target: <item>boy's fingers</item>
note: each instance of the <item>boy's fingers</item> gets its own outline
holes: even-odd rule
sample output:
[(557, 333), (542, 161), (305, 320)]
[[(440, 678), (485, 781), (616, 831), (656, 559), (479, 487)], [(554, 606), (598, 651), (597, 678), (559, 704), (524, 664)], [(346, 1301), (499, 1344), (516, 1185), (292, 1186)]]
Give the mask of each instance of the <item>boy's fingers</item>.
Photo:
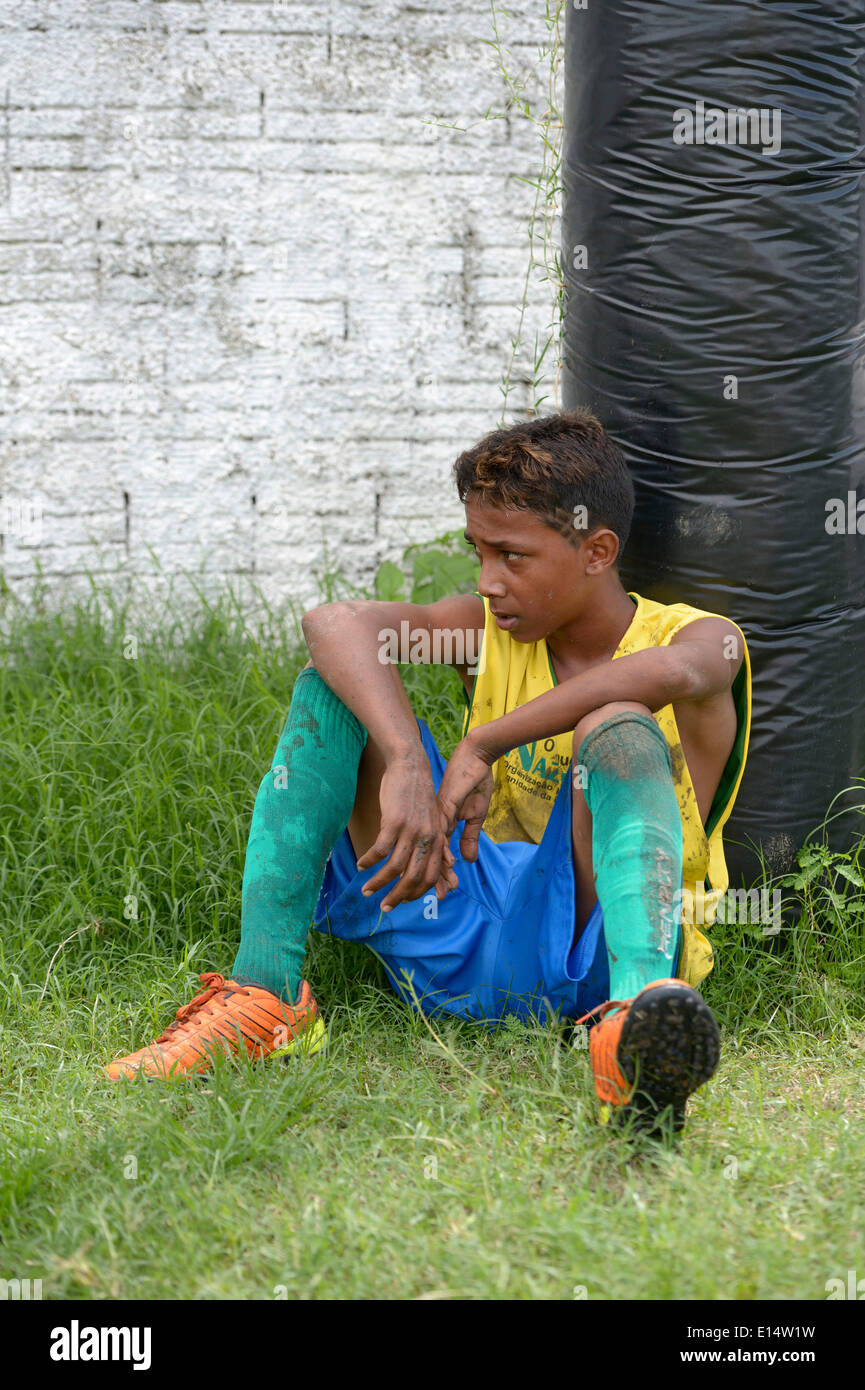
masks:
[(450, 835), (454, 830), (456, 823), (458, 807), (448, 795), (442, 798), (440, 790), (438, 800), (440, 813), (444, 822), (446, 834)]
[(459, 887), (459, 880), (453, 870), (447, 869), (442, 874), (435, 887), (436, 895), (441, 902), (448, 893)]
[(483, 817), (466, 818), (464, 830), (460, 842), (460, 848), (462, 857), (470, 862), (474, 862), (477, 858), (479, 836), (483, 823)]
[(381, 903), (381, 911), (387, 911), (402, 901), (416, 899), (425, 891), (429, 891), (439, 879), (442, 867), (442, 842), (439, 836), (422, 837), (416, 844), (408, 868), (400, 877), (399, 881)]
[(380, 909), (385, 912), (389, 912), (393, 907), (404, 901), (418, 899), (430, 886), (424, 865), (420, 871), (405, 872), (400, 876), (398, 881), (381, 902)]
[[(361, 891), (364, 896), (370, 896), (402, 874), (408, 861), (411, 845), (398, 841), (386, 862), (363, 886)], [(370, 861), (370, 865), (379, 861), (382, 856), (377, 852)], [(359, 867), (370, 867), (358, 861)], [(374, 853), (371, 849), (363, 859)]]
[[(426, 883), (434, 882), (438, 879), (441, 867), (442, 841), (439, 835), (432, 833), (418, 836), (416, 832), (414, 838), (408, 841), (399, 840), (385, 865), (364, 884), (361, 891), (364, 896), (370, 896), (395, 879), (401, 880), (392, 893), (387, 895), (381, 904), (382, 910), (389, 910), (398, 902), (418, 896)], [(359, 870), (370, 866), (381, 858), (382, 835), (368, 853), (357, 861)]]
[(424, 884), (426, 891), (430, 890), (439, 879), (445, 868), (443, 853), (445, 846), (441, 839), (437, 838), (432, 850), (424, 865)]
[(357, 869), (362, 870), (368, 868), (386, 858), (393, 850), (396, 838), (394, 833), (381, 828), (379, 835), (373, 845), (356, 861)]

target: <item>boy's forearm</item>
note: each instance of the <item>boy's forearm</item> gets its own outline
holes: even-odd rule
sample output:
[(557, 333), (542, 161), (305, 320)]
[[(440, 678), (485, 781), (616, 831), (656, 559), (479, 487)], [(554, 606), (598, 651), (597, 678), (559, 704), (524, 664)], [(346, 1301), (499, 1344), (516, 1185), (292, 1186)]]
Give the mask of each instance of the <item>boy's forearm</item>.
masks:
[(351, 710), (389, 761), (419, 751), (421, 747), (417, 724), (395, 665), (379, 659), (381, 645), (378, 640), (379, 619), (369, 608), (348, 603), (322, 605), (303, 616), (302, 627), (312, 661), (322, 679)]
[(564, 682), (502, 717), (474, 729), (469, 736), (480, 752), (493, 760), (522, 745), (570, 731), (588, 713), (608, 703), (626, 701), (640, 702), (654, 712), (677, 699), (685, 698), (693, 692), (693, 680), (676, 649), (665, 647), (642, 651), (604, 663)]

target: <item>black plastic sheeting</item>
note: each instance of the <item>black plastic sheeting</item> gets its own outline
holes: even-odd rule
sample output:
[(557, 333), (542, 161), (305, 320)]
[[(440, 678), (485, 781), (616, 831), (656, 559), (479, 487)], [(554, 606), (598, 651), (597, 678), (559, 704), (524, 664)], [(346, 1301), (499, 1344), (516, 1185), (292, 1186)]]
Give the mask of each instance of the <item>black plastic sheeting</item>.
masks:
[[(754, 685), (750, 754), (725, 844), (732, 885), (758, 877), (757, 844), (778, 873), (821, 822), (833, 798), (865, 771), (865, 282), (862, 239), (865, 106), (865, 0), (721, 4), (711, 0), (588, 0), (585, 10), (569, 4), (566, 32), (566, 106), (562, 256), (566, 285), (563, 403), (592, 407), (625, 452), (637, 485), (637, 513), (621, 569), (624, 585), (663, 602), (683, 601), (733, 617), (748, 638)], [(862, 786), (835, 802), (828, 843), (839, 850), (864, 831)]]

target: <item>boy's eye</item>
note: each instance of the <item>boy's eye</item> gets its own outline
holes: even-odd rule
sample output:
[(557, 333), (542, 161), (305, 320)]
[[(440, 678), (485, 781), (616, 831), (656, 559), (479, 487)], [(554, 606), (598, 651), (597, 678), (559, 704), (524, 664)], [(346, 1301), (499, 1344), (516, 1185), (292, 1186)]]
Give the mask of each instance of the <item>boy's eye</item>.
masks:
[[(503, 555), (509, 561), (525, 558), (524, 553), (505, 550), (500, 550), (499, 553)], [(481, 560), (481, 556), (479, 551), (477, 545), (463, 538), (467, 549), (472, 552), (476, 559)]]

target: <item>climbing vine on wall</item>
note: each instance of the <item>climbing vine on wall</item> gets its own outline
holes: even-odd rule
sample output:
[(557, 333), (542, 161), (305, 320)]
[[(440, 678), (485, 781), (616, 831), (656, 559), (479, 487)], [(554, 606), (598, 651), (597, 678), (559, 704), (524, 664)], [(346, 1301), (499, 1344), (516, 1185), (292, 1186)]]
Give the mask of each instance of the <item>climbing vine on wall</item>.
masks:
[[(532, 124), (538, 140), (538, 166), (535, 175), (518, 176), (535, 190), (527, 227), (528, 253), (517, 312), (517, 321), (501, 383), (503, 425), (527, 348), (532, 358), (527, 381), (530, 391), (531, 414), (538, 415), (544, 403), (560, 408), (561, 336), (564, 290), (560, 253), (561, 175), (563, 132), (563, 55), (566, 0), (545, 0), (546, 42), (541, 46), (533, 73), (519, 74), (504, 40), (501, 22), (509, 13), (493, 0), (489, 0), (493, 38), (487, 41), (493, 50), (506, 91), (506, 113)], [(541, 285), (547, 286), (548, 315), (543, 329), (534, 333), (531, 344), (526, 342), (528, 308)]]

